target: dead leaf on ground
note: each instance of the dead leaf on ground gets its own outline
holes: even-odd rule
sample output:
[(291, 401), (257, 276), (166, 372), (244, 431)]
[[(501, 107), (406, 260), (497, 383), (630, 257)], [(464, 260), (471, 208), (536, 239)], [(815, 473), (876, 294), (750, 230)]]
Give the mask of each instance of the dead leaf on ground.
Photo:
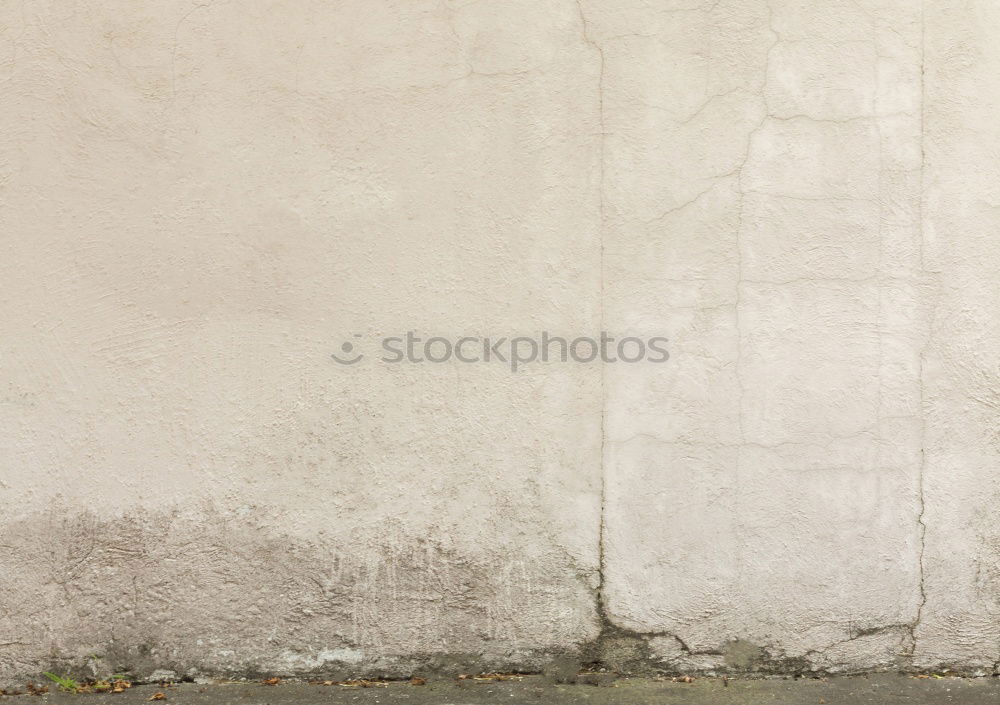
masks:
[(274, 686), (280, 684), (282, 679), (278, 677), (272, 677), (263, 680), (262, 683), (265, 685)]
[(409, 681), (411, 685), (426, 685), (426, 679), (418, 677), (412, 677)]
[(161, 692), (156, 692), (147, 699), (150, 701), (162, 700), (166, 699), (166, 695)]
[(510, 673), (484, 673), (472, 677), (478, 681), (519, 681), (523, 679), (522, 674)]

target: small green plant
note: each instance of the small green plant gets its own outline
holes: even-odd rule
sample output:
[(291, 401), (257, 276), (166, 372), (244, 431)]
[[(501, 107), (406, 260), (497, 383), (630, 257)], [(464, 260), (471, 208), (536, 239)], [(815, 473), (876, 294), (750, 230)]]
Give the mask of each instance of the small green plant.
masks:
[(77, 681), (67, 676), (62, 676), (49, 672), (44, 672), (43, 675), (53, 682), (63, 691), (75, 693), (79, 691), (80, 685)]
[(100, 679), (93, 679), (83, 682), (79, 682), (67, 676), (62, 676), (49, 672), (43, 674), (63, 691), (77, 694), (100, 692), (120, 693), (131, 687), (131, 683), (124, 674), (116, 674)]

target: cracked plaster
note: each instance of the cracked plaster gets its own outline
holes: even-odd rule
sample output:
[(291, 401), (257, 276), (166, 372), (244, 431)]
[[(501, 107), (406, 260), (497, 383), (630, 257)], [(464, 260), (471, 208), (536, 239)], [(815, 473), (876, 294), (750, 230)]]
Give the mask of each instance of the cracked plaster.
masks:
[[(1000, 531), (996, 531), (1000, 354), (997, 133), (1000, 12), (984, 0), (963, 4), (893, 0), (720, 0), (698, 3), (597, 0), (176, 4), (28, 0), (0, 7), (3, 158), (0, 162), (4, 376), (0, 676), (8, 680), (54, 668), (197, 674), (326, 673), (405, 675), (424, 669), (540, 669), (563, 655), (633, 670), (785, 672), (947, 668), (990, 673), (1000, 656)], [(535, 330), (669, 336), (669, 365), (533, 366), (518, 374), (486, 367), (334, 368), (327, 355), (347, 334), (386, 335), (410, 329), (492, 335)]]

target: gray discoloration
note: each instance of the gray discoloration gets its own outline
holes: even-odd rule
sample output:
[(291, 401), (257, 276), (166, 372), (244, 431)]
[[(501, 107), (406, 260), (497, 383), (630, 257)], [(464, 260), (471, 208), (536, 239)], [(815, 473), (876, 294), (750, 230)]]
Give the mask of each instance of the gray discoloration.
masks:
[(765, 658), (765, 652), (760, 647), (748, 642), (738, 640), (727, 643), (722, 650), (725, 663), (728, 667), (735, 670), (748, 671), (757, 670)]
[(150, 512), (104, 521), (92, 515), (38, 517), (8, 526), (3, 539), (10, 569), (1, 593), (6, 616), (26, 615), (13, 632), (25, 645), (2, 663), (8, 676), (25, 676), (45, 669), (91, 676), (124, 671), (146, 679), (159, 668), (183, 675), (284, 675), (342, 677), (361, 675), (408, 676), (416, 671), (453, 673), (494, 668), (540, 670), (553, 650), (586, 633), (592, 605), (561, 579), (574, 570), (554, 548), (516, 554), (500, 546), (490, 554), (466, 555), (443, 537), (411, 537), (401, 526), (381, 528), (365, 550), (345, 550), (345, 545), (364, 545), (361, 537), (298, 539), (270, 530), (266, 516)]

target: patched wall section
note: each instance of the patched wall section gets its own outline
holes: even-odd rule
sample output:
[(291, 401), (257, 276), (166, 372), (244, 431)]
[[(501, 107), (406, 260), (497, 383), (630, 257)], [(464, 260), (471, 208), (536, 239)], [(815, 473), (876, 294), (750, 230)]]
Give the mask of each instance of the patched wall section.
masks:
[(653, 650), (676, 669), (743, 667), (846, 669), (904, 666), (910, 662), (920, 603), (921, 349), (925, 323), (921, 299), (921, 8), (910, 2), (761, 2), (663, 8), (654, 22), (602, 16), (600, 3), (591, 3), (605, 33), (610, 82), (604, 101), (611, 118), (608, 182), (615, 199), (608, 235), (611, 319), (628, 327), (669, 326), (675, 355), (669, 369), (611, 367), (606, 405), (606, 602), (613, 621), (654, 638)]

